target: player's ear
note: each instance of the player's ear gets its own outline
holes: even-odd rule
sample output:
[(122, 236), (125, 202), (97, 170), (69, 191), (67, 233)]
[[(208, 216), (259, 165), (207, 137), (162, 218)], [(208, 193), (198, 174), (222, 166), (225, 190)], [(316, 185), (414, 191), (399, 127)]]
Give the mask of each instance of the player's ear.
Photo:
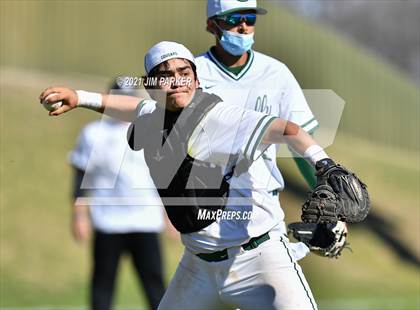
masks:
[(206, 31), (207, 31), (212, 34), (215, 35), (217, 35), (217, 29), (215, 25), (214, 24), (214, 20), (210, 18), (208, 18), (207, 21)]

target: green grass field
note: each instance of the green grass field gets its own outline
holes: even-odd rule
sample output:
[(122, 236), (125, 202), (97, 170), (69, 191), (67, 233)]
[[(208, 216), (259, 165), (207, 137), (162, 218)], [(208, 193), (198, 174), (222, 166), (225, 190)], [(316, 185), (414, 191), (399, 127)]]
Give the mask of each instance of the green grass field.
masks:
[[(186, 44), (196, 53), (204, 50), (212, 41), (210, 35), (204, 35), (204, 1), (124, 1), (120, 2), (20, 1), (0, 1), (0, 110), (1, 146), (0, 185), (0, 309), (87, 309), (87, 279), (90, 266), (88, 246), (76, 244), (70, 236), (70, 168), (65, 161), (79, 131), (86, 123), (100, 117), (93, 112), (82, 110), (52, 119), (36, 101), (40, 91), (50, 85), (67, 85), (77, 89), (104, 91), (111, 77), (124, 74), (142, 75), (142, 57), (147, 48), (160, 39), (177, 40)], [(304, 88), (332, 89), (347, 102), (334, 144), (327, 149), (328, 153), (357, 172), (369, 187), (375, 210), (394, 225), (394, 236), (416, 256), (420, 258), (419, 203), (419, 88), (396, 70), (327, 29), (299, 18), (287, 11), (272, 7), (271, 2), (261, 1), (271, 12), (258, 22), (256, 49), (282, 59), (293, 71)], [(314, 256), (303, 259), (302, 265), (321, 309), (419, 309), (420, 276), (418, 267), (405, 263), (367, 227), (351, 227), (350, 243), (354, 253), (346, 251), (339, 260), (329, 260)], [(144, 297), (139, 289), (130, 266), (123, 263), (116, 297), (117, 309), (145, 309)], [(172, 275), (182, 252), (181, 243), (162, 237), (168, 281)], [(281, 198), (288, 222), (299, 220), (299, 206), (304, 199), (286, 191)], [(280, 159), (279, 163), (291, 178), (303, 182), (291, 159)]]

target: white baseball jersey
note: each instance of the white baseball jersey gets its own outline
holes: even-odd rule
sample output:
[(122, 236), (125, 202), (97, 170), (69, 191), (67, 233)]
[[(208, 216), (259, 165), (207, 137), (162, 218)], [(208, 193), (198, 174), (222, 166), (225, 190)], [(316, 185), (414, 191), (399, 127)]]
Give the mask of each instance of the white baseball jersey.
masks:
[[(254, 161), (249, 170), (230, 179), (230, 189), (228, 203), (224, 211), (252, 212), (251, 219), (218, 219), (210, 225), (195, 233), (181, 234), (182, 241), (186, 248), (184, 255), (170, 284), (160, 304), (158, 309), (184, 309), (189, 308), (216, 309), (228, 304), (241, 308), (289, 309), (317, 309), (313, 296), (300, 267), (296, 262), (310, 252), (304, 243), (290, 243), (285, 236), (286, 232), (283, 213), (277, 196), (271, 195), (270, 190), (284, 187), (284, 182), (276, 166), (276, 151), (275, 146), (266, 151), (267, 146), (260, 143), (266, 129), (277, 116), (296, 122), (309, 132), (318, 125), (308, 107), (298, 84), (286, 67), (273, 59), (251, 51), (249, 61), (237, 78), (230, 80), (232, 76), (209, 59), (210, 55), (198, 57), (197, 64), (199, 69), (198, 76), (205, 91), (219, 95), (225, 101), (218, 104), (203, 118), (194, 131), (189, 141), (188, 148), (189, 155), (200, 160), (213, 162), (223, 166), (230, 167), (229, 154), (236, 154)], [(219, 251), (227, 249), (228, 259), (218, 262), (207, 262), (193, 254)], [(244, 250), (241, 245), (247, 243), (251, 237), (259, 236), (269, 231), (270, 239), (253, 250)], [(155, 107), (153, 101), (148, 100), (143, 102), (140, 114), (153, 112)], [(234, 203), (236, 198), (248, 198), (250, 203)], [(254, 56), (262, 66), (253, 65)]]
[[(230, 190), (228, 204), (225, 209), (227, 211), (252, 212), (252, 218), (247, 220), (220, 219), (198, 232), (186, 234), (182, 234), (182, 241), (189, 250), (195, 253), (216, 251), (246, 243), (252, 237), (258, 236), (274, 228), (285, 234), (283, 218), (284, 214), (279, 205), (278, 198), (268, 192), (255, 187), (254, 178), (248, 170), (237, 177), (233, 176), (230, 180)], [(246, 109), (232, 103), (222, 102), (214, 107), (202, 120), (197, 126), (189, 140), (188, 151), (190, 156), (200, 160), (214, 163), (228, 168), (232, 164), (229, 160), (231, 154), (253, 161), (261, 157), (262, 151), (266, 149), (267, 145), (260, 144), (264, 134), (270, 123), (276, 119), (274, 116)], [(152, 112), (155, 106), (155, 102), (151, 100), (144, 100), (139, 111), (139, 116)], [(241, 201), (237, 204), (233, 200), (247, 197), (248, 202)]]
[[(216, 59), (211, 50), (196, 58), (197, 71), (200, 85), (205, 92), (213, 93), (222, 98), (225, 102), (238, 105), (245, 108), (287, 119), (299, 125), (307, 132), (311, 132), (317, 128), (318, 124), (307, 103), (300, 87), (290, 70), (282, 63), (275, 59), (260, 53), (250, 50), (247, 62), (239, 74), (235, 75)], [(250, 171), (254, 187), (263, 190), (270, 191), (284, 188), (284, 180), (276, 164), (276, 146), (270, 146), (258, 160), (251, 166)]]
[(80, 133), (76, 147), (69, 156), (70, 163), (75, 167), (86, 172), (81, 186), (87, 187), (90, 199), (90, 211), (93, 225), (97, 230), (107, 233), (152, 232), (159, 232), (164, 228), (163, 210), (160, 198), (155, 188), (144, 159), (143, 152), (134, 152), (128, 146), (125, 138), (127, 130), (129, 124), (106, 119), (101, 121), (94, 122), (86, 126)]
[[(253, 176), (248, 171), (238, 176), (233, 176), (230, 180), (230, 189), (228, 203), (223, 211), (252, 212), (252, 216), (249, 220), (239, 219), (218, 219), (210, 225), (195, 233), (181, 234), (182, 241), (186, 248), (175, 273), (159, 305), (159, 309), (218, 309), (230, 305), (243, 309), (318, 309), (312, 293), (297, 261), (309, 253), (309, 249), (302, 243), (290, 243), (285, 235), (284, 214), (278, 203), (278, 197), (271, 196), (269, 192), (254, 187)], [(237, 154), (250, 160), (258, 159), (267, 146), (260, 143), (268, 126), (277, 118), (273, 116), (243, 108), (232, 103), (222, 102), (209, 111), (194, 130), (188, 144), (188, 154), (194, 158), (229, 167), (229, 154)], [(227, 249), (227, 259), (219, 262), (207, 262), (194, 254), (219, 251)], [(270, 239), (252, 250), (245, 250), (240, 246), (249, 241), (250, 237), (260, 236), (268, 231)], [(154, 105), (144, 104), (139, 114), (152, 112)], [(251, 202), (247, 204), (242, 203), (235, 205), (234, 199), (247, 197)]]

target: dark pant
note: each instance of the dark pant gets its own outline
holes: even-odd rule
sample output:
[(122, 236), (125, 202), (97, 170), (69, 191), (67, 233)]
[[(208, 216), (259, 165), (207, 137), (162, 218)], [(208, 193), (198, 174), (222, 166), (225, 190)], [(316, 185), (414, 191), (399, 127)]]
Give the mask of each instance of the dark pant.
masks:
[(136, 233), (114, 234), (108, 234), (96, 231), (94, 236), (93, 253), (93, 271), (91, 285), (91, 308), (94, 310), (107, 310), (111, 309), (115, 281), (119, 260), (122, 253), (126, 252), (130, 253), (138, 275), (141, 280), (151, 309), (157, 309), (159, 303), (164, 293), (164, 289), (162, 265), (160, 249), (157, 233)]

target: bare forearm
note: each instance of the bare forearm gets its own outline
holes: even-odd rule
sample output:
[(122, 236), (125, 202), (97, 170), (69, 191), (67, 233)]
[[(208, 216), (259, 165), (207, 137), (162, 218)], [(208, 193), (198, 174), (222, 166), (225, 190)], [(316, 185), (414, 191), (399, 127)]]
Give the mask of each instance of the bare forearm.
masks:
[(302, 156), (304, 156), (306, 150), (310, 147), (317, 144), (315, 140), (301, 128), (299, 128), (298, 132), (295, 134), (291, 135), (285, 134), (284, 139), (285, 143), (297, 153)]
[(136, 117), (136, 109), (140, 101), (146, 98), (135, 97), (122, 95), (102, 94), (78, 90), (79, 91), (64, 87), (49, 87), (42, 92), (39, 97), (41, 103), (51, 103), (62, 102), (61, 106), (55, 110), (49, 112), (49, 115), (53, 116), (57, 116), (67, 112), (75, 108), (84, 108), (108, 115), (109, 116), (125, 121), (132, 122)]
[(278, 144), (285, 143), (297, 153), (303, 157), (305, 151), (311, 146), (317, 144), (313, 138), (300, 127), (295, 123), (278, 118), (271, 124), (267, 130), (263, 139), (263, 143), (268, 144)]
[(263, 139), (263, 143), (268, 144), (276, 144), (285, 143), (295, 152), (306, 159), (312, 164), (321, 159), (329, 157), (324, 151), (309, 134), (296, 124), (279, 118), (270, 125), (265, 134)]
[(102, 94), (102, 108), (98, 111), (107, 115), (124, 121), (131, 122), (136, 118), (136, 109), (138, 105), (144, 98), (132, 97), (133, 96), (118, 95)]
[(84, 205), (79, 205), (76, 200), (72, 207), (72, 213), (71, 228), (72, 234), (75, 240), (79, 242), (84, 241), (88, 239), (91, 231), (90, 224), (89, 210), (88, 206)]

